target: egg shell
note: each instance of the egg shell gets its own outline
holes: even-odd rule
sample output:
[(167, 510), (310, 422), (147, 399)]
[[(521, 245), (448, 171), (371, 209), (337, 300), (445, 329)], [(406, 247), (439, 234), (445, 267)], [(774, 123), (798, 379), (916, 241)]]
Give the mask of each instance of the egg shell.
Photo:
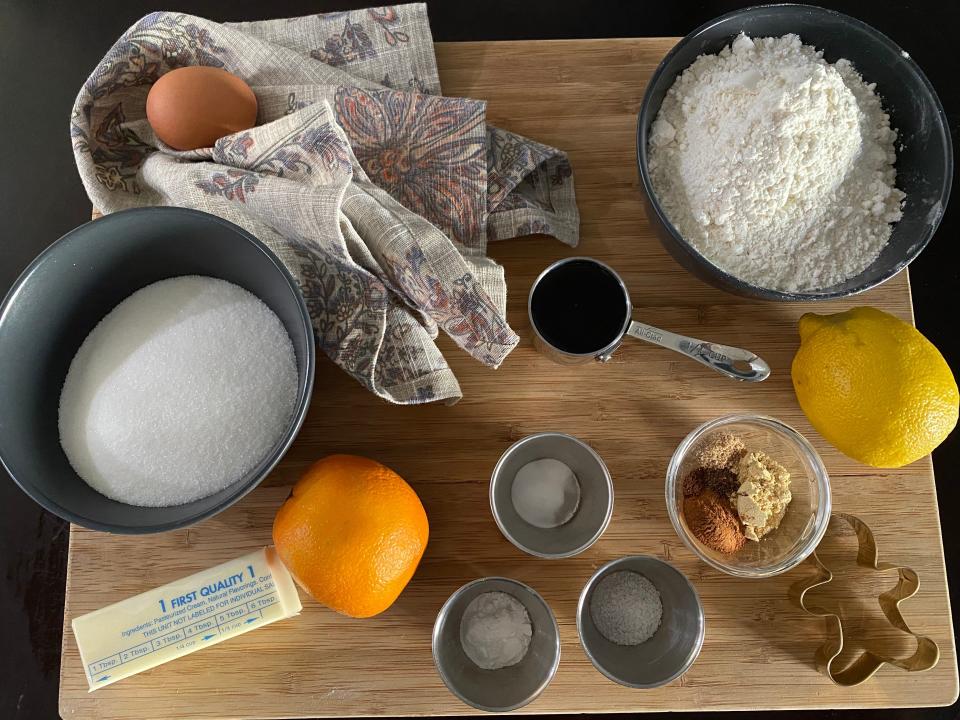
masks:
[(146, 103), (147, 118), (157, 137), (167, 145), (178, 150), (190, 150), (211, 146), (221, 137), (254, 127), (257, 114), (257, 99), (252, 89), (240, 78), (220, 68), (201, 66), (190, 66), (173, 70), (160, 77), (149, 91)]

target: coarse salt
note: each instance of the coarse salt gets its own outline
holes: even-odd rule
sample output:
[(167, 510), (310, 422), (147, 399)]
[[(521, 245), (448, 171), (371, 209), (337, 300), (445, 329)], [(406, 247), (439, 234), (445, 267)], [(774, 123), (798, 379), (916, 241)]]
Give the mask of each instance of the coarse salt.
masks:
[(60, 396), (59, 427), (61, 444), (73, 469), (94, 489), (112, 499), (132, 505), (157, 507), (183, 504), (221, 491), (259, 463), (280, 439), (292, 415), (299, 383), (293, 345), (281, 321), (261, 300), (239, 286), (211, 277), (186, 276), (160, 281), (139, 290), (115, 307), (88, 335), (72, 361)]
[(662, 601), (659, 591), (649, 579), (639, 573), (624, 570), (608, 574), (599, 581), (592, 594), (590, 602), (590, 613), (594, 624), (601, 635), (611, 642), (620, 645), (638, 645), (652, 637), (662, 622)]

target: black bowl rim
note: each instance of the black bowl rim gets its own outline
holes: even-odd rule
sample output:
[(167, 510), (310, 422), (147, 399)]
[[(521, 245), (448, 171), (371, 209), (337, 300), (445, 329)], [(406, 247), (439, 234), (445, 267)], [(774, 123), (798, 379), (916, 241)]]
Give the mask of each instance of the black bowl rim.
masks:
[[(945, 214), (951, 191), (954, 167), (952, 138), (943, 106), (932, 84), (912, 57), (886, 35), (864, 21), (834, 10), (813, 5), (794, 3), (771, 3), (734, 10), (707, 21), (683, 37), (663, 58), (649, 79), (641, 104), (637, 124), (637, 161), (641, 183), (650, 203), (660, 221), (685, 253), (702, 263), (725, 284), (740, 289), (744, 295), (775, 301), (820, 301), (852, 296), (881, 285), (907, 267), (925, 248), (935, 234)], [(737, 17), (775, 8), (798, 8), (834, 17), (863, 29), (880, 44), (901, 55), (930, 97), (937, 112), (939, 128), (945, 139), (946, 180), (941, 190), (942, 201), (940, 214), (929, 227), (922, 241), (914, 244), (914, 251), (894, 265), (877, 279), (847, 290), (828, 292), (811, 291), (803, 292), (780, 291), (751, 284), (719, 268), (687, 242), (670, 221), (661, 207), (650, 181), (647, 159), (647, 120), (650, 114), (650, 97), (653, 86), (679, 51), (715, 25)]]
[(197, 216), (209, 221), (214, 221), (228, 228), (258, 249), (283, 275), (297, 300), (307, 337), (306, 378), (304, 392), (298, 403), (284, 442), (272, 452), (266, 465), (260, 473), (241, 485), (221, 504), (178, 520), (159, 524), (138, 526), (103, 523), (86, 517), (65, 508), (31, 485), (24, 483), (14, 474), (0, 453), (0, 464), (24, 493), (47, 510), (65, 520), (93, 530), (132, 535), (159, 533), (190, 526), (219, 513), (237, 502), (257, 487), (278, 464), (295, 440), (305, 420), (312, 397), (316, 362), (316, 343), (312, 324), (306, 303), (298, 284), (280, 260), (263, 242), (241, 227), (218, 216), (194, 209), (170, 206), (152, 206), (118, 211), (84, 223), (69, 231), (52, 243), (33, 259), (20, 274), (0, 304), (0, 332), (10, 304), (36, 268), (61, 245), (94, 223), (112, 222), (117, 216), (176, 214)]

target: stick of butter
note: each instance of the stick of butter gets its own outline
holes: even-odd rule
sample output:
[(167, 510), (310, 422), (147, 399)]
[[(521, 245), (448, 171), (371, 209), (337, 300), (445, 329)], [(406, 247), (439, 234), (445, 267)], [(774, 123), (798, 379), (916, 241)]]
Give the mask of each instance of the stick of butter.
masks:
[(302, 608), (293, 579), (271, 546), (74, 619), (72, 625), (90, 689), (95, 690), (195, 651), (270, 623), (299, 614)]

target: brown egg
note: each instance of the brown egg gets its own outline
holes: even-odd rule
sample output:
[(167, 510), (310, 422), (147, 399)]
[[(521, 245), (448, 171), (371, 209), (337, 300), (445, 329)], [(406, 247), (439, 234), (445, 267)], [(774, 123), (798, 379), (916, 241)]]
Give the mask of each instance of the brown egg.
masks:
[(146, 104), (147, 118), (158, 138), (176, 150), (189, 150), (211, 146), (221, 137), (253, 127), (256, 121), (257, 99), (251, 88), (240, 78), (222, 69), (202, 66), (190, 66), (173, 70), (160, 77), (149, 91)]

